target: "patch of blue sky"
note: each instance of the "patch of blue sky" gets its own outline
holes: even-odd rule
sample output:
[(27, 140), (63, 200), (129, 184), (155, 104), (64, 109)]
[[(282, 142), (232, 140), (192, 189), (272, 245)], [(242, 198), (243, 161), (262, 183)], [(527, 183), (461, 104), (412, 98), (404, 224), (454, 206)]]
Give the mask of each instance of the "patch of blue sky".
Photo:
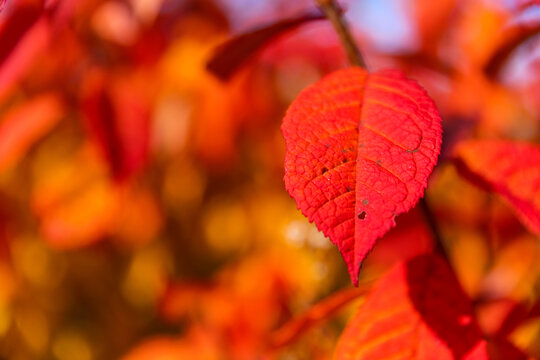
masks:
[(418, 48), (418, 38), (416, 30), (412, 23), (410, 16), (411, 12), (407, 7), (409, 2), (405, 0), (362, 0), (362, 1), (349, 1), (346, 15), (353, 28), (359, 30), (369, 40), (371, 44), (376, 50), (387, 53), (406, 53), (411, 52)]

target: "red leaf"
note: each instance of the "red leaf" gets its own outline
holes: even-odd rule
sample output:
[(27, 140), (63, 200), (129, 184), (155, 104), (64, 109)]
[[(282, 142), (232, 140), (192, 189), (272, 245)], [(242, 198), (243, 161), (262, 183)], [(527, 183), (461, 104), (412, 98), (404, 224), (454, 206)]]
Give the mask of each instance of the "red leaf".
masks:
[(405, 78), (399, 71), (383, 71), (368, 75), (366, 71), (359, 68), (350, 68), (333, 73), (302, 92), (289, 108), (283, 122), (282, 128), (287, 146), (285, 161), (285, 185), (301, 210), (339, 249), (347, 265), (352, 282), (357, 285), (359, 266), (376, 241), (395, 225), (394, 217), (412, 208), (422, 195), (429, 176), (437, 160), (441, 144), (441, 130), (440, 117), (433, 102), (418, 84)]
[(528, 308), (523, 303), (519, 303), (515, 305), (515, 306), (506, 317), (497, 332), (498, 337), (506, 337), (510, 335), (515, 329), (522, 325), (528, 320), (540, 317), (540, 303), (538, 301)]
[(475, 320), (472, 304), (461, 288), (452, 271), (442, 259), (433, 255), (423, 255), (396, 266), (377, 284), (357, 313), (350, 322), (341, 337), (336, 350), (335, 360), (362, 359), (436, 359), (440, 360), (451, 359), (488, 359), (486, 344)]
[(249, 58), (266, 44), (280, 35), (301, 25), (310, 21), (323, 19), (326, 17), (319, 11), (310, 11), (296, 17), (279, 21), (240, 35), (229, 40), (217, 48), (214, 55), (207, 64), (207, 69), (216, 76), (222, 80), (228, 80)]
[(117, 180), (121, 181), (127, 179), (142, 169), (146, 162), (148, 156), (150, 117), (148, 106), (144, 97), (137, 85), (125, 83), (109, 78), (97, 71), (89, 74), (87, 80), (83, 87), (81, 99), (81, 107), (84, 114), (84, 119), (90, 134), (99, 146), (105, 158), (108, 162), (113, 176)]
[(16, 9), (10, 16), (0, 30), (0, 66), (5, 61), (8, 56), (22, 38), (36, 22), (40, 17), (42, 10), (41, 6), (25, 5), (14, 8)]
[(540, 234), (540, 146), (517, 142), (497, 140), (479, 140), (462, 143), (457, 150), (457, 164), (461, 173), (481, 187), (499, 194), (509, 203), (525, 226), (533, 233)]
[(26, 69), (31, 66), (48, 45), (51, 35), (50, 23), (48, 18), (41, 16), (42, 10), (42, 4), (36, 5), (23, 4), (16, 7), (4, 23), (0, 24), (0, 98), (23, 76)]
[(490, 360), (506, 360), (510, 359), (515, 360), (523, 360), (532, 359), (532, 357), (529, 357), (518, 348), (507, 340), (503, 339), (493, 339), (488, 344), (488, 352)]

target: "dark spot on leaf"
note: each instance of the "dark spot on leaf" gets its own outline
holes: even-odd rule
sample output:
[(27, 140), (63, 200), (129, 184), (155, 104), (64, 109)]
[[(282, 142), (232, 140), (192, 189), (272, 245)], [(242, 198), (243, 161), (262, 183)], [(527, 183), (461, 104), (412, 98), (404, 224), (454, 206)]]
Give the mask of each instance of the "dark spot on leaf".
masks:
[(325, 147), (329, 148), (330, 146), (331, 145), (327, 143), (323, 144), (325, 145)]
[(347, 158), (344, 158), (343, 161), (344, 164), (348, 162)]
[(378, 166), (379, 164), (379, 167), (382, 163), (382, 160), (380, 159), (379, 158), (376, 162)]
[(363, 205), (367, 206), (369, 204), (369, 200), (367, 199), (363, 199), (362, 202)]
[(358, 214), (358, 219), (363, 220), (366, 218), (367, 213), (364, 211), (362, 211), (362, 212)]
[(322, 170), (322, 174), (326, 173), (328, 170), (326, 167), (323, 167)]
[[(348, 150), (352, 152), (353, 150), (354, 152), (354, 148), (352, 147), (351, 146)], [(363, 145), (362, 144), (362, 146), (363, 146)]]
[(346, 189), (347, 192), (350, 192), (352, 190), (350, 186), (347, 186)]
[(414, 153), (418, 152), (419, 149), (417, 148), (413, 150), (406, 150), (407, 153)]

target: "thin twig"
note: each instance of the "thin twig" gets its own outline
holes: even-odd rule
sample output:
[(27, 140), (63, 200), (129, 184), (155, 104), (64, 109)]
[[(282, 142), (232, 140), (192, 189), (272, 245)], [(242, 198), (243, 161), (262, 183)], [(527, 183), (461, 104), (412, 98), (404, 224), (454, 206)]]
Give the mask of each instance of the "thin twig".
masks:
[[(348, 25), (342, 15), (342, 11), (336, 0), (315, 0), (319, 7), (332, 24), (340, 38), (351, 64), (365, 68), (366, 68), (366, 65), (362, 55), (357, 45), (350, 32)], [(435, 243), (434, 252), (439, 254), (449, 262), (449, 257), (441, 237), (436, 220), (426, 200), (423, 197), (420, 201), (420, 205), (424, 214), (424, 216), (432, 234)]]
[(315, 0), (319, 7), (332, 24), (340, 38), (351, 64), (360, 67), (366, 68), (366, 65), (362, 55), (357, 45), (350, 32), (348, 25), (342, 15), (342, 11), (338, 4), (335, 0)]
[(423, 212), (424, 217), (431, 232), (433, 237), (434, 243), (434, 252), (440, 255), (448, 261), (450, 260), (446, 249), (441, 236), (437, 223), (433, 214), (425, 198), (421, 198), (419, 202), (421, 208)]

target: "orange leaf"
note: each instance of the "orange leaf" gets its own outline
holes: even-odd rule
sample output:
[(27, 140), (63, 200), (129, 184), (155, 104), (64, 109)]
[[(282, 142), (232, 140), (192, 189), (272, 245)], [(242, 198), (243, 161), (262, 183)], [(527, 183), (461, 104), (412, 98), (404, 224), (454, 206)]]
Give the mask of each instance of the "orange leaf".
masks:
[(458, 2), (455, 0), (443, 0), (435, 2), (428, 0), (414, 0), (409, 2), (409, 8), (415, 21), (413, 24), (417, 27), (419, 35), (422, 41), (422, 47), (429, 53), (435, 54), (437, 45), (440, 43), (440, 39), (448, 28), (449, 23), (456, 8)]
[(56, 249), (73, 249), (88, 245), (102, 240), (114, 223), (118, 213), (119, 194), (106, 175), (106, 170), (94, 150), (88, 146), (84, 146), (69, 156), (59, 156), (50, 148), (45, 147), (48, 156), (38, 156), (34, 164), (35, 178), (31, 199), (32, 207), (41, 224), (41, 232), (48, 243)]
[(38, 96), (13, 109), (6, 114), (0, 125), (0, 169), (4, 169), (19, 160), (31, 146), (49, 131), (60, 119), (64, 111), (64, 106), (58, 94), (51, 93)]
[(177, 338), (169, 336), (158, 336), (147, 339), (137, 345), (121, 358), (121, 360), (165, 360), (188, 359), (213, 360), (221, 359), (219, 344), (212, 337), (205, 329), (195, 326), (188, 329), (187, 334), (181, 338)]
[(533, 233), (540, 234), (540, 147), (535, 145), (517, 142), (497, 140), (480, 140), (464, 142), (457, 148), (457, 164), (461, 173), (481, 187), (499, 194), (509, 203), (525, 226)]
[(331, 317), (348, 304), (359, 297), (365, 294), (371, 284), (368, 284), (361, 288), (348, 288), (334, 293), (311, 307), (304, 313), (287, 322), (273, 333), (270, 338), (270, 348), (277, 348), (288, 345), (312, 327)]
[(440, 117), (434, 103), (417, 83), (409, 80), (399, 71), (383, 71), (371, 74), (359, 68), (350, 68), (331, 74), (302, 92), (289, 108), (283, 122), (282, 129), (287, 145), (285, 161), (285, 185), (301, 210), (339, 249), (345, 260), (353, 283), (357, 284), (360, 265), (377, 240), (395, 225), (395, 217), (413, 207), (422, 195), (429, 176), (437, 160), (441, 144), (441, 128)]
[(381, 280), (368, 296), (367, 300), (349, 323), (337, 345), (335, 360), (386, 359), (488, 359), (486, 345), (475, 319), (472, 304), (460, 287), (452, 271), (442, 259), (433, 255), (422, 255), (395, 267)]

